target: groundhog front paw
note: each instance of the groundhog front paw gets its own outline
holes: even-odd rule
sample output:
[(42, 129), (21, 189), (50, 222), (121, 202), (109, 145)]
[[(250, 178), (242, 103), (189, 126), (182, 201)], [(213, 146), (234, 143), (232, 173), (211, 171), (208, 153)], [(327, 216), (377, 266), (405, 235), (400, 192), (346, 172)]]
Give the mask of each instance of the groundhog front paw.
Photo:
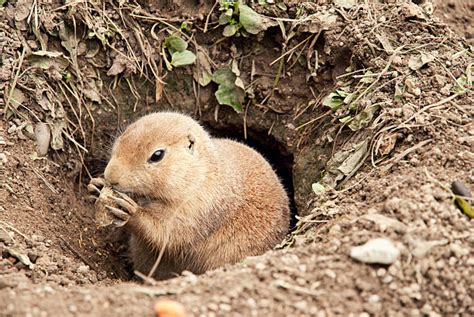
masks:
[(116, 191), (112, 188), (108, 186), (103, 178), (93, 178), (88, 185), (87, 188), (90, 194), (89, 199), (94, 202), (95, 208), (95, 219), (99, 226), (103, 227), (113, 225), (117, 227), (121, 227), (125, 225), (133, 214), (137, 213), (139, 206), (135, 201), (125, 194)]
[(106, 204), (105, 207), (107, 211), (113, 219), (113, 224), (118, 227), (124, 226), (129, 220), (131, 216), (137, 213), (140, 207), (135, 201), (125, 194), (118, 192), (114, 191), (113, 193), (121, 197), (111, 196), (109, 198), (111, 204)]

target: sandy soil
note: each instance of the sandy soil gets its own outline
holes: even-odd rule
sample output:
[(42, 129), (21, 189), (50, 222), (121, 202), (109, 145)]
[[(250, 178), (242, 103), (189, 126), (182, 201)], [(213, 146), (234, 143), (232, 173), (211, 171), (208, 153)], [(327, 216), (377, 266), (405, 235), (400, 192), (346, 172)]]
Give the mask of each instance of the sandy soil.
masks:
[[(435, 2), (434, 16), (452, 26), (454, 32), (444, 28), (443, 23), (413, 16), (421, 13), (401, 1), (400, 10), (394, 5), (385, 9), (373, 6), (362, 12), (341, 11), (336, 26), (330, 28), (313, 45), (320, 53), (322, 66), (315, 79), (308, 75), (308, 70), (297, 64), (283, 74), (277, 90), (271, 90), (278, 64), (266, 66), (280, 56), (281, 35), (262, 36), (253, 44), (265, 53), (257, 54), (246, 41), (223, 41), (213, 46), (214, 36), (195, 34), (200, 44), (207, 46), (216, 63), (228, 59), (229, 54), (239, 55), (243, 80), (251, 82), (251, 69), (255, 68), (254, 99), (264, 100), (272, 92), (268, 102), (260, 102), (243, 114), (236, 114), (231, 108), (221, 106), (217, 114), (210, 88), (194, 94), (175, 78), (191, 74), (188, 70), (167, 76), (167, 96), (154, 106), (154, 91), (141, 100), (137, 112), (105, 104), (93, 109), (96, 122), (94, 131), (85, 110), (81, 115), (86, 133), (94, 133), (94, 143), (84, 141), (91, 152), (83, 157), (65, 136), (63, 149), (50, 152), (45, 159), (33, 155), (37, 148), (27, 124), (37, 121), (24, 118), (32, 113), (54, 126), (63, 117), (58, 104), (37, 103), (35, 88), (47, 86), (34, 78), (47, 74), (52, 91), (60, 94), (61, 84), (54, 84), (54, 69), (24, 72), (17, 85), (27, 97), (15, 115), (7, 117), (3, 107), (0, 123), (0, 316), (154, 316), (153, 306), (160, 298), (170, 298), (183, 304), (189, 316), (473, 316), (474, 229), (472, 220), (457, 208), (449, 188), (452, 181), (459, 180), (472, 192), (474, 188), (474, 154), (473, 95), (471, 90), (453, 92), (451, 81), (460, 77), (473, 55), (443, 62), (472, 43), (472, 6), (463, 1)], [(262, 255), (197, 276), (189, 272), (164, 282), (145, 283), (133, 274), (126, 252), (126, 236), (122, 231), (96, 227), (92, 205), (86, 201), (85, 185), (88, 179), (82, 160), (92, 175), (100, 174), (107, 159), (107, 149), (118, 127), (144, 112), (173, 108), (196, 115), (214, 134), (243, 139), (244, 129), (250, 143), (268, 157), (280, 152), (272, 162), (293, 192), (301, 222), (281, 246)], [(394, 101), (381, 110), (378, 118), (387, 128), (376, 153), (386, 151), (386, 155), (369, 160), (341, 186), (318, 195), (307, 189), (320, 177), (323, 166), (328, 170), (334, 153), (347, 146), (352, 147), (361, 136), (379, 131), (376, 123), (354, 133), (339, 125), (340, 114), (328, 116), (320, 101), (334, 87), (340, 87), (338, 76), (351, 64), (382, 71), (391, 55), (383, 51), (396, 44), (412, 46), (400, 60), (392, 59), (388, 69), (392, 75), (380, 76), (382, 86), (372, 100), (391, 100), (397, 92), (391, 76), (407, 86), (402, 102)], [(23, 43), (39, 42), (19, 15), (25, 1), (8, 2), (0, 13), (0, 38), (8, 44), (0, 48), (0, 105), (6, 102)], [(352, 247), (364, 244), (373, 238), (391, 239), (400, 254), (392, 264), (365, 264), (350, 257)], [(438, 51), (440, 63), (431, 62), (418, 68), (408, 61), (424, 47)], [(112, 103), (136, 105), (132, 94), (119, 92), (127, 83), (115, 86)], [(92, 65), (112, 64), (113, 54), (106, 50), (90, 64), (83, 64), (83, 70)], [(55, 32), (48, 32), (47, 16), (61, 10), (46, 10), (41, 31), (50, 37), (50, 48), (55, 47)], [(395, 40), (391, 44), (382, 37), (393, 29), (401, 29)], [(325, 2), (306, 4), (305, 10), (321, 9)], [(290, 16), (297, 10), (294, 1), (285, 1)], [(149, 89), (149, 83), (131, 83), (139, 91)], [(292, 48), (306, 38), (301, 35), (288, 43)], [(254, 64), (237, 53), (255, 54)], [(198, 13), (205, 17), (211, 8), (203, 4)], [(88, 80), (99, 83), (98, 77), (87, 70)], [(370, 32), (381, 25), (387, 27), (384, 33)], [(51, 100), (68, 104), (68, 100), (49, 96)], [(363, 37), (370, 42), (380, 41), (368, 48)], [(70, 135), (80, 135), (78, 126)], [(194, 21), (201, 28), (204, 19)], [(178, 2), (169, 0), (169, 9)], [(307, 124), (323, 115), (323, 120)], [(53, 2), (50, 8), (61, 7)], [(166, 14), (173, 17), (171, 8)]]

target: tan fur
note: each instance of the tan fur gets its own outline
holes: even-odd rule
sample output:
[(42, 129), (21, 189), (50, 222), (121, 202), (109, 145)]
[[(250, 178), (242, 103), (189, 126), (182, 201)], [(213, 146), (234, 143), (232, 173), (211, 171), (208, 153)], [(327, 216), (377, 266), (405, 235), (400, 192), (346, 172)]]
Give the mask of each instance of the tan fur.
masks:
[[(289, 202), (286, 192), (271, 167), (260, 154), (245, 145), (230, 140), (213, 138), (193, 119), (182, 114), (163, 112), (148, 115), (133, 123), (115, 142), (110, 160), (105, 171), (105, 180), (117, 190), (138, 195), (139, 211), (131, 216), (126, 226), (131, 234), (130, 250), (135, 269), (148, 274), (164, 241), (169, 240), (156, 277), (161, 278), (186, 270), (198, 273), (229, 263), (234, 263), (248, 256), (261, 254), (281, 241), (289, 228)], [(166, 149), (163, 161), (148, 164), (147, 159), (158, 149)]]

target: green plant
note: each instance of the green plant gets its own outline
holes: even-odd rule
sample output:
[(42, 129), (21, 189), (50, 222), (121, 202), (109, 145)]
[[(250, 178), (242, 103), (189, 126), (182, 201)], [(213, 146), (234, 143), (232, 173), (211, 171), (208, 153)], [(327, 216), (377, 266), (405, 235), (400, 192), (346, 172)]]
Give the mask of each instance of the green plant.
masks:
[(218, 84), (218, 89), (215, 94), (217, 100), (219, 104), (231, 106), (238, 113), (242, 112), (242, 104), (244, 100), (245, 96), (245, 92), (243, 83), (239, 76), (239, 72), (234, 63), (232, 69), (228, 67), (222, 68), (215, 71), (212, 77), (212, 81)]
[(171, 57), (171, 61), (168, 60), (165, 53), (163, 54), (166, 66), (171, 71), (173, 67), (177, 67), (189, 65), (194, 63), (196, 59), (196, 55), (187, 49), (188, 43), (182, 39), (179, 35), (169, 35), (165, 40), (164, 45), (168, 51), (168, 52)]
[(277, 25), (276, 21), (257, 13), (250, 7), (242, 3), (241, 1), (220, 0), (220, 4), (219, 11), (223, 11), (219, 17), (219, 24), (224, 26), (223, 35), (229, 37), (236, 35), (258, 34), (262, 31), (265, 31), (268, 27)]

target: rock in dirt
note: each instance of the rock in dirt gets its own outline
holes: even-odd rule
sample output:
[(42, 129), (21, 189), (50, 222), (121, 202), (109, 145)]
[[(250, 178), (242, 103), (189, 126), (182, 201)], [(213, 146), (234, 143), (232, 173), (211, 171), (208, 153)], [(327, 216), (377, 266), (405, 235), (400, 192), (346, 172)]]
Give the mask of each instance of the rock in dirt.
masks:
[(361, 246), (356, 246), (351, 249), (350, 256), (355, 259), (361, 262), (367, 263), (390, 264), (394, 263), (400, 255), (400, 252), (391, 240), (384, 238), (378, 238), (370, 240)]
[(365, 219), (369, 220), (375, 223), (379, 226), (381, 231), (385, 231), (387, 228), (391, 227), (395, 230), (399, 232), (405, 233), (408, 229), (408, 227), (403, 223), (397, 220), (378, 213), (371, 213), (373, 214), (368, 214), (363, 216), (362, 218)]
[(474, 218), (474, 210), (469, 203), (468, 200), (463, 199), (463, 197), (469, 198), (473, 197), (472, 196), (470, 192), (464, 184), (460, 181), (454, 181), (451, 185), (451, 189), (454, 194), (459, 196), (455, 198), (455, 202), (459, 209), (471, 218)]
[(428, 241), (416, 239), (409, 239), (413, 247), (412, 251), (411, 251), (414, 256), (420, 258), (418, 257), (423, 257), (427, 255), (431, 250), (433, 248), (437, 246), (440, 246), (445, 245), (449, 242), (447, 239), (437, 240)]
[(456, 180), (457, 181), (452, 182), (451, 187), (453, 193), (457, 195), (469, 198), (473, 197), (472, 196), (465, 184), (460, 181)]
[(37, 153), (39, 157), (44, 156), (46, 155), (48, 151), (51, 138), (51, 133), (49, 128), (47, 124), (45, 123), (39, 122), (35, 127), (34, 131), (36, 139), (37, 147)]
[(450, 245), (450, 249), (454, 256), (455, 256), (458, 258), (460, 258), (464, 256), (468, 256), (470, 253), (470, 251), (468, 247), (464, 247), (461, 245), (457, 243), (453, 243), (451, 244)]
[(5, 251), (11, 256), (17, 259), (28, 268), (30, 269), (34, 269), (35, 265), (31, 262), (29, 257), (21, 251), (14, 248), (6, 248)]
[(8, 161), (8, 159), (5, 153), (0, 153), (0, 166), (1, 166), (7, 163)]
[(28, 255), (28, 257), (32, 263), (36, 263), (36, 261), (39, 257), (40, 256), (36, 253), (32, 252), (28, 252), (27, 257)]
[(89, 272), (90, 270), (89, 266), (87, 265), (81, 265), (77, 268), (76, 272), (80, 274), (85, 274)]

